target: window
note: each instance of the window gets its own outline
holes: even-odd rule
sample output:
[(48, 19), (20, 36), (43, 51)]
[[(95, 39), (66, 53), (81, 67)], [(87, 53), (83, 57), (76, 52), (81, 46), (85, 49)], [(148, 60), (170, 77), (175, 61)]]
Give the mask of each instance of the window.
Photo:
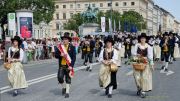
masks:
[(56, 14), (56, 19), (59, 20), (59, 14)]
[(63, 5), (63, 8), (66, 8), (66, 5)]
[(63, 19), (66, 19), (66, 13), (63, 13)]
[(73, 13), (70, 13), (70, 17), (74, 16), (73, 15)]
[(73, 8), (73, 4), (72, 5), (71, 3), (70, 8)]
[(108, 3), (108, 7), (111, 7), (112, 4), (110, 3)]
[(59, 24), (56, 23), (56, 29), (59, 30)]
[(117, 3), (116, 1), (115, 6), (119, 6), (118, 1)]
[(135, 2), (131, 2), (131, 5), (134, 6), (135, 4)]
[(103, 3), (100, 3), (100, 7), (103, 7)]
[(123, 14), (127, 12), (128, 11), (123, 11)]
[(59, 7), (59, 5), (54, 6), (56, 7), (57, 10)]
[(77, 4), (77, 7), (80, 8), (80, 4)]
[(127, 2), (123, 2), (123, 6), (127, 6)]
[(85, 4), (86, 9), (89, 5), (90, 4)]
[(97, 5), (93, 4), (92, 3), (92, 7), (95, 7)]

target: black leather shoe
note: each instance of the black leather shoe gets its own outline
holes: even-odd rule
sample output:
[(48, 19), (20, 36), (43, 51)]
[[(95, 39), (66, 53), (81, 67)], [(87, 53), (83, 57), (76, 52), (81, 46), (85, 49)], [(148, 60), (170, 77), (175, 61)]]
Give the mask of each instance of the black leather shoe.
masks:
[(69, 98), (69, 94), (67, 92), (65, 95), (65, 98)]
[(16, 89), (13, 93), (13, 95), (14, 97), (18, 95), (18, 91)]
[(63, 96), (66, 92), (66, 88), (63, 88), (62, 90), (62, 94)]
[(112, 94), (108, 94), (108, 98), (112, 98)]
[(107, 87), (105, 93), (107, 96), (109, 93), (109, 89)]

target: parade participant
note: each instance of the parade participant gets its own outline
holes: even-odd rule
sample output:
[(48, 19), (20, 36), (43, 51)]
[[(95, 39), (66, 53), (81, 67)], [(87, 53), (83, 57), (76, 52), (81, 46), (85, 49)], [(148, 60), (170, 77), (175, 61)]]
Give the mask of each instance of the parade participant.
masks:
[(161, 47), (159, 46), (160, 42), (161, 41), (159, 36), (156, 36), (154, 47), (154, 55), (155, 61), (159, 61), (159, 60), (161, 56)]
[(103, 46), (103, 44), (100, 40), (100, 38), (96, 38), (95, 49), (95, 57), (97, 58), (96, 62), (98, 62), (98, 58), (100, 53)]
[(124, 42), (125, 50), (125, 58), (128, 58), (128, 60), (131, 56), (131, 44), (132, 46), (131, 42), (131, 38), (129, 37), (125, 39), (125, 44)]
[(93, 63), (93, 59), (92, 61), (93, 57), (94, 48), (95, 46), (94, 41), (93, 41), (91, 36), (89, 35), (88, 35), (86, 40), (85, 43), (85, 58), (84, 65), (88, 67), (85, 69), (88, 71), (92, 71), (92, 66), (91, 65), (87, 66), (88, 65), (87, 62), (88, 64), (88, 59), (90, 64)]
[(22, 63), (21, 63), (23, 59), (23, 53), (24, 53), (22, 49), (21, 50), (20, 46), (22, 43), (22, 42), (19, 36), (15, 36), (12, 40), (12, 47), (9, 48), (8, 53), (8, 62), (11, 63), (11, 67), (8, 71), (8, 80), (9, 78), (10, 85), (14, 90), (14, 91), (13, 95), (16, 96), (18, 95), (18, 90), (21, 89), (27, 88), (28, 86), (25, 76)]
[[(57, 46), (55, 46), (55, 57), (59, 59), (59, 64), (58, 77), (57, 77), (59, 82), (62, 86), (62, 95), (65, 95), (65, 98), (69, 98), (70, 85), (71, 83), (70, 71), (74, 66), (76, 58), (76, 56), (75, 47), (70, 43), (72, 39), (71, 38), (69, 35), (71, 33), (66, 32), (63, 37), (61, 37), (63, 46), (64, 46), (66, 51), (67, 51), (68, 54), (64, 54), (65, 53), (60, 52)], [(68, 65), (66, 59), (67, 55), (69, 55), (69, 56), (71, 59), (70, 68)]]
[(24, 40), (22, 44), (23, 44), (24, 55), (22, 63), (25, 64), (27, 64), (28, 60), (27, 55), (28, 50), (28, 46), (27, 39), (25, 37)]
[(122, 40), (119, 38), (118, 37), (114, 46), (115, 50), (116, 48), (118, 52), (118, 61), (117, 66), (120, 67), (121, 67), (121, 52), (122, 44)]
[(133, 53), (134, 56), (138, 58), (142, 58), (144, 59), (146, 63), (144, 63), (145, 68), (143, 70), (139, 70), (135, 68), (134, 69), (134, 76), (137, 88), (137, 93), (138, 97), (139, 95), (143, 98), (147, 97), (146, 96), (146, 92), (151, 91), (152, 89), (152, 78), (153, 62), (153, 52), (152, 48), (148, 45), (146, 41), (147, 41), (147, 37), (145, 33), (142, 33), (139, 37), (139, 39), (138, 37), (139, 42), (140, 43), (136, 44), (135, 49), (135, 53)]
[(114, 41), (112, 37), (110, 36), (109, 35), (107, 39), (105, 39), (105, 47), (101, 52), (99, 57), (99, 61), (102, 63), (99, 74), (100, 78), (99, 76), (99, 81), (100, 87), (102, 87), (106, 89), (105, 94), (109, 97), (107, 98), (112, 98), (112, 91), (113, 89), (117, 89), (117, 83), (116, 78), (117, 68), (118, 54), (117, 50), (113, 48)]
[(175, 40), (174, 33), (170, 32), (169, 35), (169, 43), (168, 41), (170, 48), (169, 46), (170, 51), (169, 49), (170, 53), (169, 59), (170, 61), (169, 62), (171, 65), (174, 58), (174, 54)]
[(163, 38), (160, 43), (161, 51), (161, 60), (163, 63), (160, 73), (163, 73), (168, 72), (169, 57), (170, 55), (170, 48), (169, 39), (168, 32), (166, 32), (163, 34)]
[(175, 36), (175, 41), (174, 54), (174, 60), (175, 62), (177, 58), (180, 58), (179, 45), (178, 44), (179, 40), (177, 36), (177, 33)]

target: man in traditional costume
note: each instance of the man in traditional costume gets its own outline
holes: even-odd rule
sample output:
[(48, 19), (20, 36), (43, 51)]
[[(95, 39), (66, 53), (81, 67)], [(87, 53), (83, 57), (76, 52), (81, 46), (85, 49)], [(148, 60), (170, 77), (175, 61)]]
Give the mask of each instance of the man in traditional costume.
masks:
[[(71, 72), (74, 72), (72, 71), (75, 63), (76, 57), (76, 51), (74, 46), (70, 43), (72, 39), (70, 38), (72, 37), (70, 37), (68, 32), (66, 32), (63, 37), (61, 37), (63, 41), (60, 45), (56, 46), (55, 47), (55, 57), (59, 59), (59, 64), (58, 77), (57, 77), (59, 82), (62, 86), (62, 95), (65, 95), (65, 98), (69, 98), (70, 87), (71, 81)], [(64, 50), (64, 52), (61, 52), (60, 48), (62, 48), (62, 47), (66, 48)], [(70, 60), (67, 59), (67, 57), (70, 57)], [(68, 61), (72, 60), (71, 61), (71, 62)], [(61, 45), (63, 46), (60, 46)]]
[(170, 48), (169, 37), (168, 32), (166, 32), (163, 34), (163, 38), (160, 43), (161, 51), (161, 60), (163, 63), (163, 65), (162, 65), (160, 73), (164, 73), (168, 72), (169, 57), (170, 55)]

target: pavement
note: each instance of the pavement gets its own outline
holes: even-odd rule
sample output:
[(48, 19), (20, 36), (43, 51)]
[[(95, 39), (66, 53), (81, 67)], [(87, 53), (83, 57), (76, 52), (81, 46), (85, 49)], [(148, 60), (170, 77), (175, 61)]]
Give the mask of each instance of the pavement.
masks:
[(57, 80), (56, 75), (58, 68), (57, 61), (53, 62), (48, 62), (26, 66), (24, 68), (26, 75), (28, 81), (29, 87), (20, 91), (20, 95), (16, 97), (12, 97), (12, 92), (10, 88), (8, 88), (7, 72), (5, 70), (1, 71), (0, 72), (0, 91), (1, 89), (0, 101), (179, 101), (180, 97), (180, 85), (179, 87), (180, 81), (180, 67), (179, 69), (180, 60), (179, 60), (175, 62), (171, 65), (169, 65), (169, 69), (175, 72), (167, 76), (165, 73), (160, 73), (161, 63), (159, 62), (155, 63), (155, 70), (153, 73), (153, 91), (148, 93), (148, 97), (144, 99), (140, 98), (141, 97), (136, 96), (136, 88), (133, 76), (132, 75), (132, 67), (129, 65), (124, 65), (120, 68), (119, 69), (117, 75), (118, 89), (114, 91), (113, 92), (113, 98), (110, 99), (105, 96), (104, 91), (104, 90), (99, 87), (98, 80), (98, 74), (100, 66), (100, 64), (96, 63), (93, 64), (93, 70), (92, 72), (88, 72), (85, 70), (86, 66), (82, 66), (82, 62), (84, 62), (79, 58), (77, 58), (77, 60), (75, 68), (75, 76), (72, 80), (72, 84), (70, 93), (70, 97), (69, 99), (65, 99), (61, 94), (61, 87), (58, 83)]

